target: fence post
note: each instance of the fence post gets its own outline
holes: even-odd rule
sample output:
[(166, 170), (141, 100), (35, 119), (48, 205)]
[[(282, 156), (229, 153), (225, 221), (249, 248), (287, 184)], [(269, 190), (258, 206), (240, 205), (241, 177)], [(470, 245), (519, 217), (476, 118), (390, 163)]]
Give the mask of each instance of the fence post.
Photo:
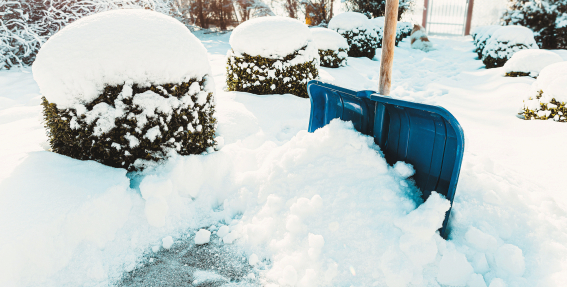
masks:
[(424, 27), (425, 29), (427, 22), (428, 6), (429, 0), (424, 0), (424, 5), (422, 21), (422, 27)]
[(465, 30), (465, 36), (468, 35), (470, 35), (471, 26), (474, 3), (474, 0), (468, 0), (467, 16)]

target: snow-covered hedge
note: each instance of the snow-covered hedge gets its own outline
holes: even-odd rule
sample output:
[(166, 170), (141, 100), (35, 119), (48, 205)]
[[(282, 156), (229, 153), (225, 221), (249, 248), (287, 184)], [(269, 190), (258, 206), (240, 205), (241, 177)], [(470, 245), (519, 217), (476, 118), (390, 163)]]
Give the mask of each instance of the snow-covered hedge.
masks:
[(347, 62), (348, 51), (349, 47), (346, 39), (336, 32), (332, 30), (325, 28), (315, 28), (311, 29), (313, 36), (315, 42), (318, 48), (320, 60), (320, 65), (326, 67), (333, 68), (337, 68), (342, 66), (346, 66)]
[(532, 92), (534, 96), (525, 101), (521, 113), (527, 121), (536, 119), (545, 120), (551, 119), (555, 121), (563, 122), (567, 122), (567, 62), (563, 61), (558, 63), (552, 64), (542, 69), (537, 79), (532, 86)]
[(398, 22), (397, 27), (397, 31), (396, 38), (397, 42), (399, 42), (405, 38), (411, 35), (411, 33), (413, 29), (413, 24), (412, 24), (409, 22)]
[(483, 52), (487, 42), (492, 36), (493, 33), (497, 30), (503, 26), (495, 25), (491, 25), (489, 26), (482, 26), (475, 29), (471, 34), (473, 38), (474, 43), (476, 47), (476, 51), (479, 59), (482, 59), (483, 55)]
[(527, 28), (520, 26), (504, 26), (495, 31), (487, 42), (482, 53), (482, 59), (487, 68), (492, 68), (501, 67), (517, 52), (524, 49), (539, 49), (533, 35), (533, 32)]
[[(396, 29), (395, 46), (398, 46), (399, 42), (400, 42), (405, 38), (411, 35), (411, 32), (413, 28), (412, 24), (408, 22), (398, 22)], [(370, 19), (374, 29), (378, 37), (378, 47), (381, 49), (384, 31), (385, 17), (381, 16), (383, 17), (378, 17)]]
[(505, 75), (510, 77), (525, 76), (537, 77), (542, 69), (551, 64), (563, 61), (562, 57), (555, 53), (550, 51), (537, 49), (528, 49), (519, 51), (512, 56), (504, 65)]
[(231, 48), (228, 53), (227, 80), (228, 91), (241, 91), (259, 94), (280, 94), (289, 93), (301, 97), (308, 97), (306, 86), (307, 82), (318, 77), (319, 57), (316, 45), (312, 38), (312, 34), (308, 26), (297, 20), (285, 17), (274, 16), (251, 19), (241, 24), (232, 32), (230, 39)]
[(345, 37), (349, 45), (349, 50), (348, 55), (352, 57), (367, 57), (371, 59), (375, 57), (376, 50), (380, 45), (381, 41), (381, 37), (378, 36), (375, 29), (375, 25), (370, 21), (366, 15), (355, 12), (344, 12), (333, 17), (329, 23), (329, 29), (335, 30), (344, 37)]
[(162, 160), (174, 151), (183, 155), (202, 153), (214, 145), (215, 124), (213, 91), (214, 87), (206, 51), (201, 42), (180, 22), (168, 16), (147, 10), (132, 9), (104, 12), (83, 18), (69, 25), (53, 36), (42, 46), (33, 65), (33, 74), (43, 96), (44, 117), (52, 151), (82, 160), (94, 160), (110, 166), (136, 170), (142, 169), (146, 163)]

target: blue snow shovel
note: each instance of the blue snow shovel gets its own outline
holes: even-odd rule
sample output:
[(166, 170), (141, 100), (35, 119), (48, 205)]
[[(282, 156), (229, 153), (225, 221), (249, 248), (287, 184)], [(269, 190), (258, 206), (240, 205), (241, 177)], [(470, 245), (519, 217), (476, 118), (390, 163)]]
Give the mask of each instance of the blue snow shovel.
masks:
[[(415, 172), (413, 178), (417, 187), (422, 191), (422, 196), (425, 201), (433, 190), (446, 197), (452, 205), (462, 162), (464, 147), (464, 136), (461, 126), (452, 114), (440, 107), (398, 100), (388, 97), (390, 89), (394, 54), (398, 6), (399, 0), (386, 0), (384, 33), (382, 41), (379, 94), (372, 91), (354, 91), (317, 81), (311, 81), (306, 85), (311, 102), (311, 110), (309, 132), (313, 132), (317, 129), (326, 125), (333, 119), (338, 118), (345, 121), (351, 121), (357, 131), (373, 137), (376, 144), (380, 146), (388, 163), (393, 164), (399, 160), (413, 165)], [(442, 237), (447, 238), (449, 232), (447, 228), (451, 208), (446, 214), (440, 233)]]
[[(372, 136), (383, 152), (387, 161), (391, 165), (398, 161), (402, 161), (412, 164), (415, 170), (413, 178), (417, 187), (422, 191), (422, 196), (425, 201), (433, 190), (445, 196), (452, 204), (458, 180), (464, 149), (464, 136), (461, 126), (451, 113), (441, 107), (404, 101), (382, 96), (372, 91), (354, 91), (314, 80), (308, 83), (307, 88), (311, 103), (311, 110), (309, 126), (309, 132), (313, 132), (317, 129), (329, 124), (335, 118), (352, 122), (356, 130), (366, 135)], [(446, 214), (440, 233), (445, 239), (448, 234), (447, 225), (450, 213), (450, 209)]]

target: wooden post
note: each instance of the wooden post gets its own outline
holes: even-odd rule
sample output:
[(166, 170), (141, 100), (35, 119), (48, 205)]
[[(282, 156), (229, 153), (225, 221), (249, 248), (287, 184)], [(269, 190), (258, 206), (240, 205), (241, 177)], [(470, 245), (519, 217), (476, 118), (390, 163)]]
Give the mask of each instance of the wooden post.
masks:
[(386, 0), (384, 33), (383, 38), (381, 59), (379, 91), (380, 95), (388, 96), (390, 94), (392, 69), (393, 65), (397, 21), (399, 0)]
[(465, 30), (465, 35), (470, 35), (471, 26), (472, 16), (473, 14), (474, 0), (468, 0), (467, 16)]
[(424, 27), (425, 28), (427, 23), (428, 7), (429, 0), (424, 0), (424, 5), (422, 21), (422, 27)]

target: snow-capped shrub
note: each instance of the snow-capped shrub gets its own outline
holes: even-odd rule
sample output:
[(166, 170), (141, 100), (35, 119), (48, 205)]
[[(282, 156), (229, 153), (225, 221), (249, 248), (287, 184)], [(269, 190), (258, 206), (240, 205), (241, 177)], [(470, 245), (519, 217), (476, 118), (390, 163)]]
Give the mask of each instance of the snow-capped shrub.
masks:
[(398, 42), (407, 37), (410, 36), (413, 29), (413, 24), (412, 24), (408, 22), (398, 22), (397, 25), (397, 34), (396, 38), (398, 39), (399, 38)]
[(136, 170), (142, 169), (145, 163), (162, 160), (173, 152), (184, 155), (201, 153), (214, 145), (215, 124), (213, 91), (214, 87), (206, 51), (201, 42), (180, 22), (168, 16), (153, 11), (137, 9), (104, 12), (83, 18), (69, 25), (53, 36), (42, 46), (33, 65), (33, 74), (43, 96), (44, 117), (52, 151), (82, 160), (94, 160), (110, 166)]
[(567, 122), (567, 62), (563, 61), (558, 63), (552, 64), (542, 69), (537, 79), (532, 85), (531, 89), (534, 96), (525, 101), (521, 113), (527, 121), (536, 119), (545, 120), (551, 119), (555, 121), (563, 122)]
[(333, 68), (337, 68), (342, 66), (346, 66), (347, 62), (347, 55), (349, 47), (346, 39), (336, 32), (332, 30), (325, 28), (315, 28), (311, 29), (315, 43), (316, 43), (319, 53), (320, 61), (320, 65), (326, 67)]
[(354, 12), (346, 12), (334, 16), (329, 23), (329, 29), (335, 30), (344, 37), (345, 37), (349, 45), (349, 50), (348, 55), (352, 57), (367, 57), (371, 59), (375, 57), (376, 50), (381, 44), (381, 38), (377, 34), (374, 27), (375, 25), (370, 21), (366, 15)]
[(227, 81), (228, 91), (241, 91), (259, 94), (280, 94), (289, 93), (301, 97), (308, 97), (306, 86), (307, 82), (318, 77), (319, 55), (310, 30), (305, 24), (297, 20), (285, 17), (274, 16), (251, 19), (241, 24), (231, 33), (230, 42), (232, 49), (228, 51)]
[(487, 68), (492, 68), (501, 67), (517, 52), (524, 49), (538, 49), (538, 47), (533, 36), (533, 32), (527, 28), (520, 26), (505, 26), (496, 30), (489, 39), (483, 51), (483, 55), (482, 59)]
[(490, 25), (488, 26), (482, 26), (475, 29), (474, 36), (473, 36), (475, 47), (476, 45), (476, 50), (475, 50), (477, 54), (479, 59), (482, 59), (483, 55), (483, 52), (487, 42), (492, 36), (493, 33), (497, 30), (503, 26), (494, 25)]
[(561, 29), (561, 21), (567, 14), (567, 2), (564, 0), (509, 0), (507, 10), (502, 16), (502, 22), (506, 25), (520, 25), (531, 29), (534, 33), (535, 39), (540, 48), (547, 49), (567, 48), (565, 45), (564, 37), (567, 36)]
[(519, 51), (512, 56), (504, 65), (505, 75), (510, 77), (525, 76), (537, 77), (542, 69), (551, 64), (563, 61), (563, 59), (557, 54), (551, 51), (536, 49), (528, 49)]

